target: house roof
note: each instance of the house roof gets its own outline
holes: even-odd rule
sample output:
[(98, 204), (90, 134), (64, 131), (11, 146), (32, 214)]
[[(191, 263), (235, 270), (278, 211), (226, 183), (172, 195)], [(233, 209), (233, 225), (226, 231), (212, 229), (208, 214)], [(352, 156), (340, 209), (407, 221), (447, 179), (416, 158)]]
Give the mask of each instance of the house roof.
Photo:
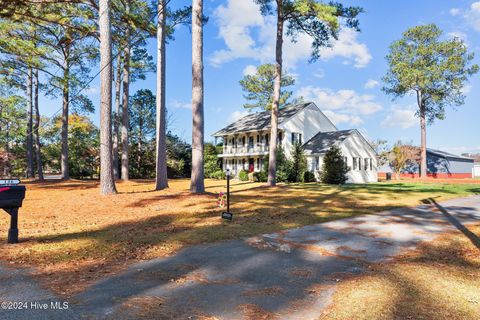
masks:
[[(213, 134), (213, 136), (219, 136), (243, 132), (257, 131), (264, 130), (270, 128), (271, 111), (265, 111), (250, 114), (242, 118), (220, 130)], [(278, 124), (280, 124), (294, 115), (308, 106), (313, 103), (307, 102), (309, 103), (304, 103), (292, 105), (289, 105), (279, 110)]]
[(320, 154), (324, 153), (333, 145), (342, 142), (357, 131), (354, 128), (349, 130), (344, 130), (324, 132), (320, 132), (313, 137), (303, 145), (304, 150), (307, 150), (314, 154)]
[(456, 155), (439, 150), (427, 148), (427, 152), (431, 154), (435, 155), (439, 157), (465, 161), (466, 160), (473, 162), (474, 162), (474, 159), (467, 157)]

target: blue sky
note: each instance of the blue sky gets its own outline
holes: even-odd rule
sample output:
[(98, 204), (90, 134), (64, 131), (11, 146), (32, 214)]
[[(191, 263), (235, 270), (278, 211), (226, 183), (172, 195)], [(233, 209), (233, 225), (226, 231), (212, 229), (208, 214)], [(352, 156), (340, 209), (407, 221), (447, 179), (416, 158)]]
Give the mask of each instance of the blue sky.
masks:
[[(321, 59), (313, 64), (308, 63), (310, 48), (310, 39), (302, 36), (295, 45), (288, 41), (284, 44), (284, 59), (287, 71), (297, 77), (293, 93), (315, 102), (334, 121), (339, 129), (357, 128), (371, 139), (385, 139), (392, 143), (399, 139), (419, 144), (419, 128), (418, 119), (414, 118), (415, 102), (412, 96), (393, 101), (381, 91), (381, 79), (387, 69), (385, 59), (390, 43), (401, 37), (402, 32), (412, 26), (434, 22), (444, 31), (446, 37), (458, 36), (465, 40), (469, 49), (476, 54), (475, 63), (480, 63), (480, 2), (458, 0), (452, 1), (424, 0), (418, 1), (350, 0), (343, 3), (363, 7), (365, 11), (360, 17), (362, 31), (358, 34), (347, 29), (341, 32), (339, 41), (333, 43), (333, 48), (323, 50)], [(210, 19), (204, 30), (205, 84), (205, 132), (208, 140), (212, 139), (210, 135), (238, 117), (248, 113), (242, 106), (244, 102), (241, 89), (238, 83), (245, 73), (252, 72), (257, 65), (274, 61), (274, 20), (261, 16), (253, 0), (204, 0), (205, 13)], [(176, 31), (175, 40), (167, 46), (167, 107), (172, 121), (170, 129), (188, 141), (191, 140), (191, 35), (188, 27), (179, 27)], [(480, 152), (479, 100), (480, 75), (476, 74), (465, 87), (466, 103), (456, 110), (448, 108), (446, 120), (438, 121), (427, 128), (427, 146), (455, 153), (470, 152)], [(155, 74), (150, 74), (145, 81), (140, 81), (132, 84), (131, 93), (141, 88), (148, 88), (155, 92)], [(60, 107), (61, 101), (42, 98), (43, 114), (50, 115)], [(86, 92), (98, 107), (98, 78)], [(190, 1), (172, 0), (172, 6), (185, 6)], [(155, 40), (149, 42), (149, 52), (155, 57)], [(92, 117), (98, 123), (98, 109)], [(96, 67), (91, 72), (98, 72)]]

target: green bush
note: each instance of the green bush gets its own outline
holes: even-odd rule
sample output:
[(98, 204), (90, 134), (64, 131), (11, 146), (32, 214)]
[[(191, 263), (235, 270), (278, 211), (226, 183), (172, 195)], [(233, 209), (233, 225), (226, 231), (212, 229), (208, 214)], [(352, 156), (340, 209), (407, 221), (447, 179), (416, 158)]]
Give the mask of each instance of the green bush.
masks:
[(263, 171), (259, 171), (261, 172), (254, 172), (253, 176), (254, 180), (254, 182), (267, 182), (267, 176), (265, 172)]
[(304, 176), (304, 182), (316, 182), (316, 178), (314, 173), (310, 171), (305, 171)]
[(345, 163), (344, 158), (340, 150), (337, 146), (332, 146), (326, 153), (324, 159), (321, 175), (321, 181), (328, 184), (344, 184), (347, 180), (347, 173), (349, 170)]
[(210, 174), (210, 178), (220, 180), (226, 179), (226, 175), (224, 171), (220, 169)]
[(222, 171), (222, 162), (220, 158), (218, 158), (217, 148), (212, 144), (210, 143), (206, 143), (204, 147), (204, 174), (206, 178), (211, 178), (216, 179), (219, 175), (218, 171)]
[[(276, 182), (287, 182), (289, 181), (290, 171), (291, 173), (292, 162), (287, 159), (285, 155), (284, 151), (282, 147), (278, 147), (276, 151)], [(268, 169), (269, 157), (267, 156), (264, 161), (265, 165), (262, 171), (265, 175), (267, 177), (266, 182), (268, 178)]]
[(248, 175), (248, 171), (244, 170), (241, 170), (238, 175), (239, 179), (242, 181), (248, 181), (249, 179)]
[(299, 143), (295, 143), (292, 150), (291, 155), (292, 160), (289, 169), (288, 182), (304, 182), (304, 175), (307, 170), (307, 161), (304, 152), (303, 147)]

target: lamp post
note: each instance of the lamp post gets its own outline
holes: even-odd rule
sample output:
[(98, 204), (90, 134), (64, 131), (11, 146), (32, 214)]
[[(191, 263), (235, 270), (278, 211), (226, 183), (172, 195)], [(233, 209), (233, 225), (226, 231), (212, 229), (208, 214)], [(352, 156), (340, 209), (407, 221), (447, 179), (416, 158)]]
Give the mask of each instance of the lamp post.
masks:
[(231, 176), (230, 169), (226, 169), (227, 188), (227, 210), (226, 212), (222, 212), (222, 218), (225, 219), (229, 220), (231, 221), (233, 217), (233, 215), (234, 214), (230, 213), (230, 178)]

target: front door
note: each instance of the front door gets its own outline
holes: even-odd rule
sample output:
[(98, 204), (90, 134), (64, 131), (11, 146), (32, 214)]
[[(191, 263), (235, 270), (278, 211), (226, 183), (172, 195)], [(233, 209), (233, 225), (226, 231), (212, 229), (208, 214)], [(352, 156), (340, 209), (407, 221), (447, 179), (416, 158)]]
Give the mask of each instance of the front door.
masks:
[(254, 160), (253, 158), (249, 158), (249, 172), (254, 172)]

